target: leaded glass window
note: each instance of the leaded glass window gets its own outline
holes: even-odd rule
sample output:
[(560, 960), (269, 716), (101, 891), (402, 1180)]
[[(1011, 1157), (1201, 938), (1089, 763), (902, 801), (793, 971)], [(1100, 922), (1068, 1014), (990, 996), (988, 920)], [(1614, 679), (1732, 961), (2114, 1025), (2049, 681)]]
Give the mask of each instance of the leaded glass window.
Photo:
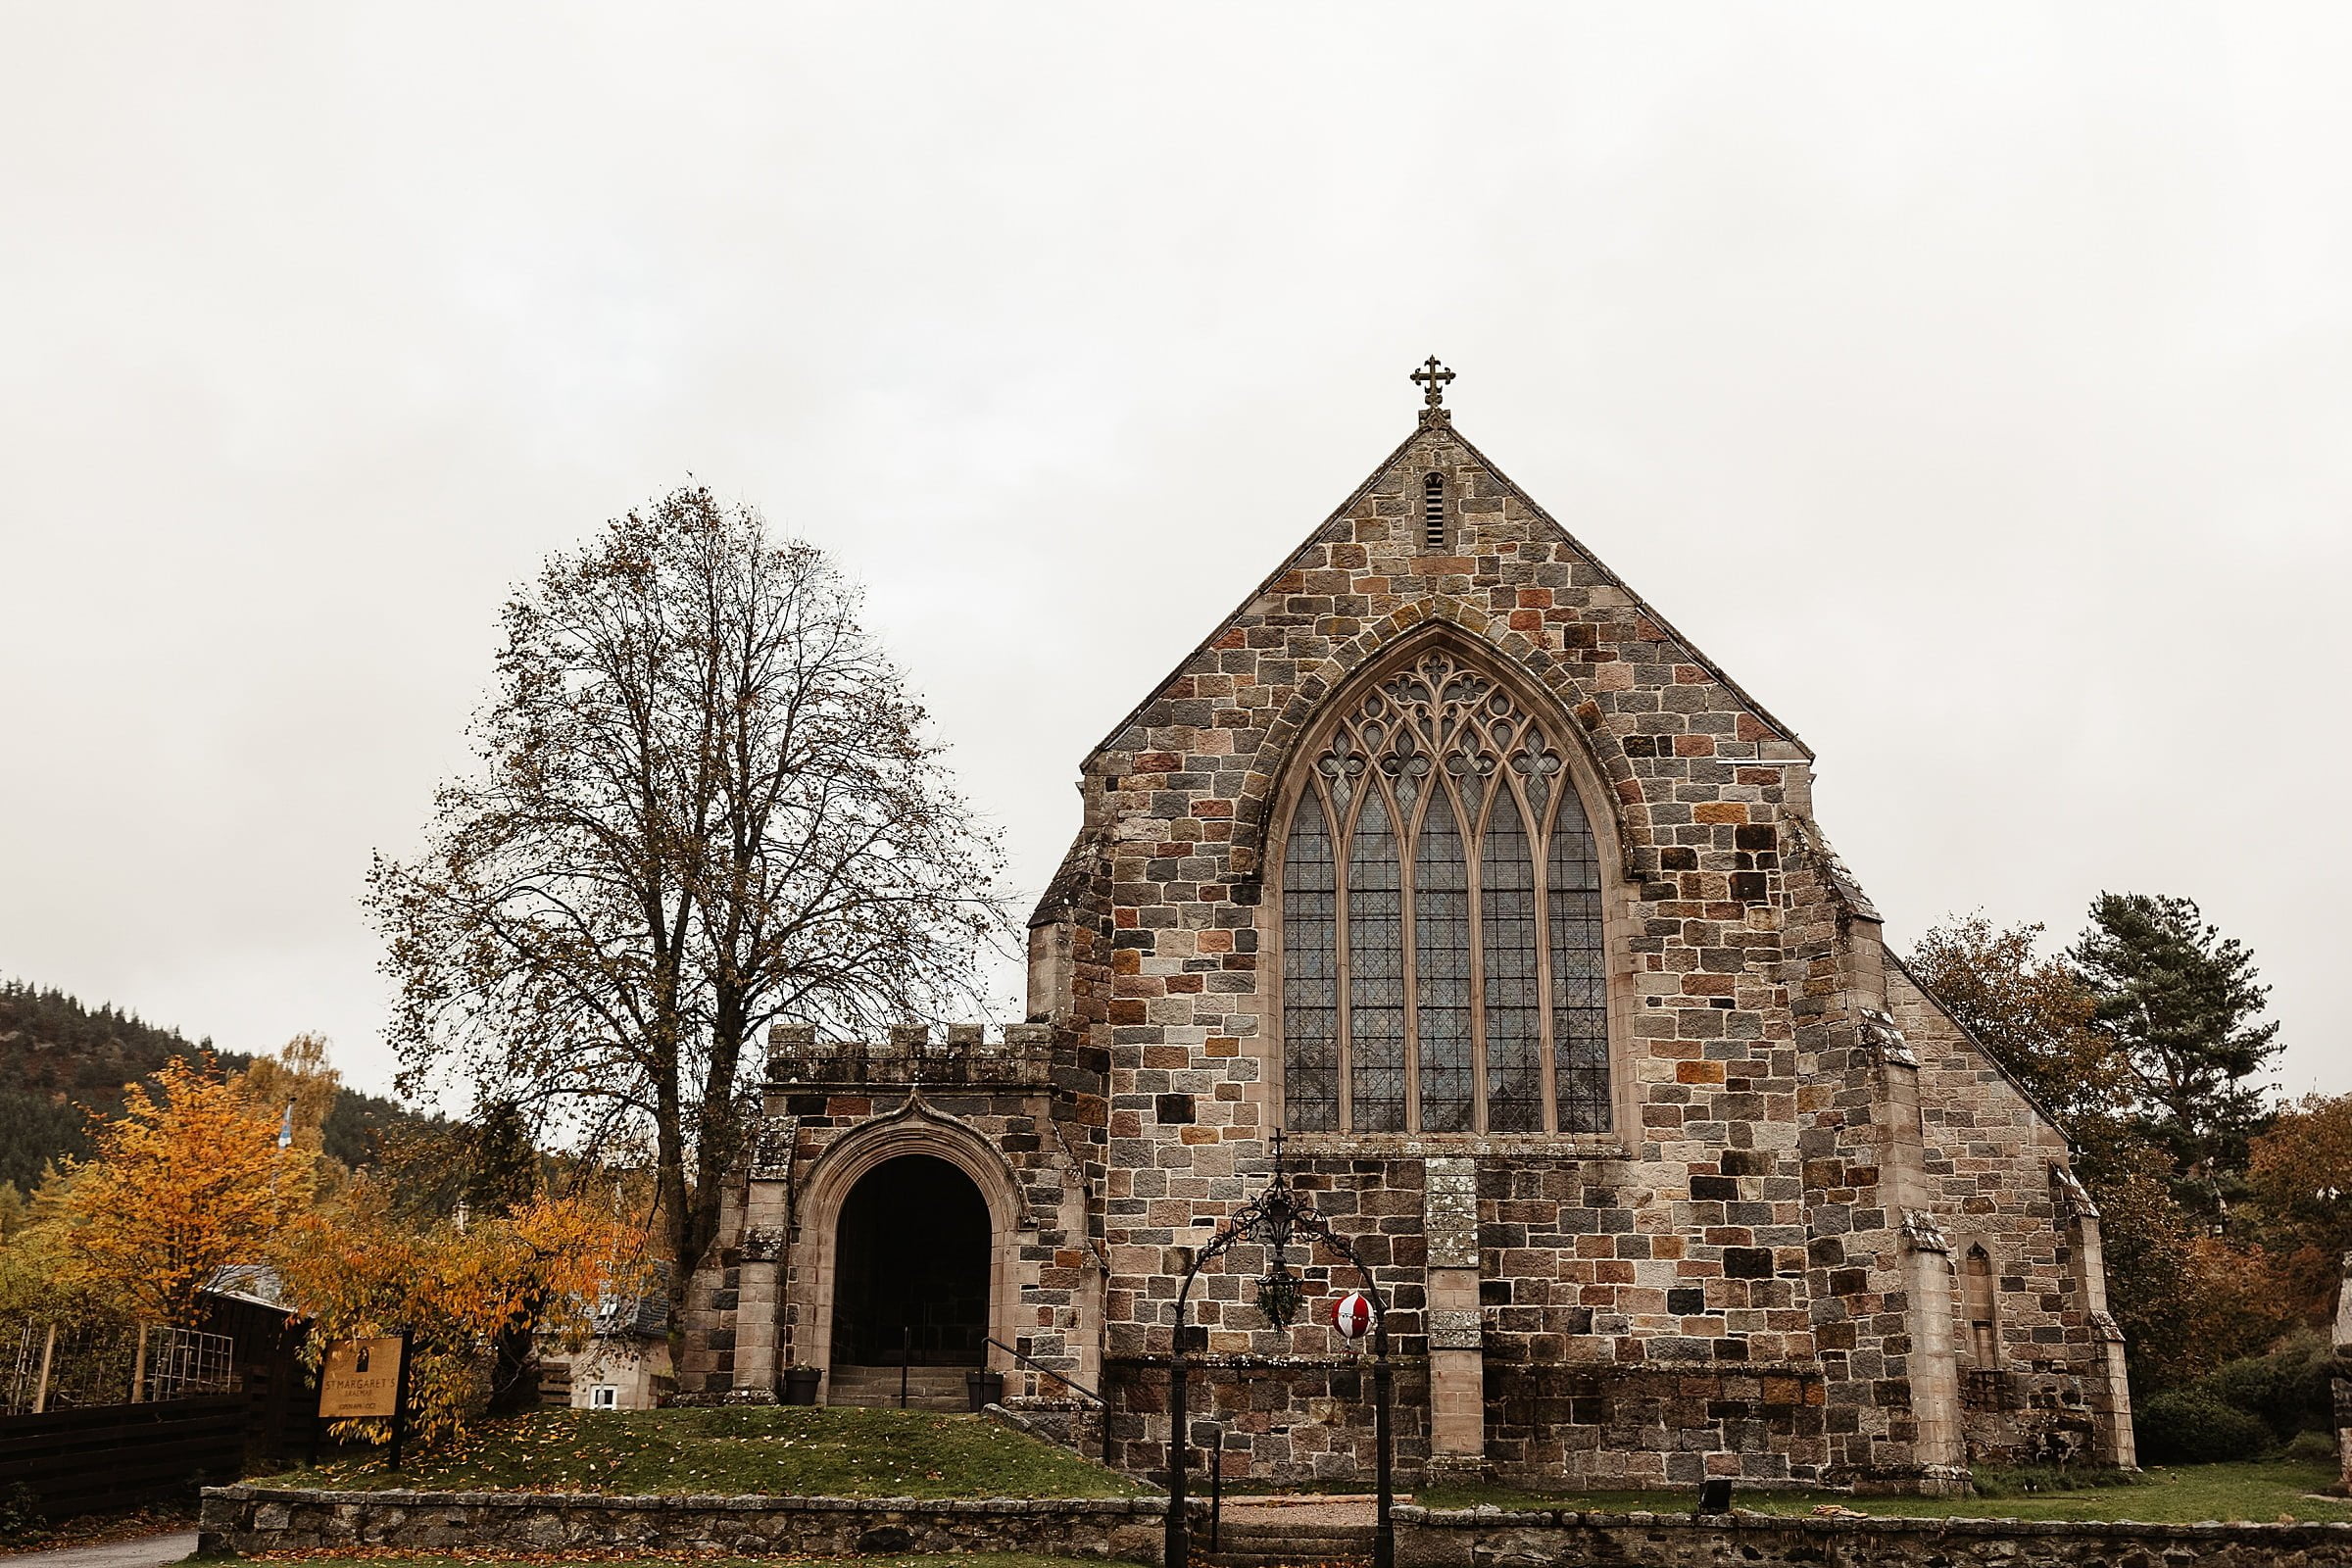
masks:
[(1471, 935), (1463, 844), (1444, 791), (1433, 792), (1424, 813), (1414, 856), (1416, 1038), (1419, 1044), (1419, 1106), (1423, 1131), (1472, 1131), (1475, 1113), (1472, 1050), (1470, 955)]
[(1534, 1133), (1608, 1131), (1611, 1119), (1598, 859), (1591, 827), (1563, 769), (1561, 745), (1495, 681), (1435, 652), (1377, 684), (1339, 723), (1313, 760), (1287, 829), (1282, 869), (1283, 1006), (1286, 1122), (1295, 1130)]
[(1330, 1130), (1339, 1127), (1339, 1054), (1336, 977), (1336, 876), (1331, 834), (1319, 800), (1310, 798), (1301, 802), (1289, 834), (1283, 884), (1284, 943), (1284, 1020), (1286, 1036), (1286, 1091), (1291, 1126), (1304, 1130)]
[(1348, 989), (1346, 997), (1348, 1044), (1347, 1081), (1351, 1097), (1352, 1126), (1365, 1131), (1394, 1131), (1405, 1129), (1406, 1067), (1403, 1054), (1406, 1031), (1402, 939), (1401, 878), (1396, 839), (1384, 802), (1378, 796), (1367, 799), (1354, 820), (1345, 885)]

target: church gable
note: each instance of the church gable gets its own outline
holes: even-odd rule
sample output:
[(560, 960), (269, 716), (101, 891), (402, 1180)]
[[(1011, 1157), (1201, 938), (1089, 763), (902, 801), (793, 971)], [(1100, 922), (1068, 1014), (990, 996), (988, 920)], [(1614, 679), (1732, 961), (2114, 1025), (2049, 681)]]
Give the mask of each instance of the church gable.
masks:
[[(1407, 1135), (1463, 1121), (1472, 1132), (1568, 1136), (1713, 1168), (1714, 1147), (1673, 1129), (1750, 1120), (1767, 1096), (1793, 1104), (1789, 1065), (1777, 1058), (1703, 1060), (1741, 1041), (1757, 1054), (1792, 1039), (1806, 985), (1838, 985), (1785, 937), (1788, 911), (1826, 903), (1790, 831), (1809, 808), (1809, 754), (1789, 733), (1432, 410), (1411, 436), (1085, 763), (1086, 826), (1033, 920), (1030, 1016), (1093, 1028), (1113, 1061), (1139, 1059), (1150, 1071), (1240, 1058), (1263, 1075), (1186, 1132), (1194, 1144), (1253, 1136), (1275, 1122), (1348, 1136), (1389, 1126)], [(1464, 854), (1530, 865), (1526, 917), (1542, 930), (1499, 949), (1490, 935), (1507, 910), (1482, 906), (1458, 954), (1425, 949), (1451, 905), (1398, 909), (1397, 929), (1354, 937), (1313, 926), (1284, 932), (1281, 843), (1341, 711), (1425, 652), (1504, 692), (1558, 745), (1565, 788), (1544, 803), (1519, 794), (1501, 826), (1525, 835), (1505, 855), (1457, 792), (1432, 820), (1458, 825)], [(1355, 979), (1284, 999), (1282, 945), (1300, 939), (1331, 955), (1379, 953), (1402, 991), (1404, 1074), (1442, 1058), (1425, 1024), (1465, 1005), (1480, 1093), (1438, 1103), (1426, 1072), (1390, 1106), (1386, 1045), (1359, 1050), (1357, 1022), (1387, 1017)], [(1356, 835), (1326, 791), (1316, 793), (1334, 850), (1420, 839), (1426, 809), (1385, 791), (1373, 833)], [(1568, 798), (1595, 864), (1595, 890), (1574, 910), (1552, 891), (1551, 845), (1567, 843)], [(1539, 1031), (1540, 1114), (1515, 1106), (1525, 1063), (1506, 1074), (1492, 1054), (1509, 1029)], [(1286, 1004), (1314, 1018), (1336, 1008), (1331, 1063), (1285, 1022)], [(1538, 991), (1516, 1022), (1497, 1010), (1496, 997), (1527, 983)], [(1690, 1107), (1666, 1118), (1648, 1103), (1662, 1077)], [(1334, 907), (1355, 909), (1348, 867), (1333, 867)], [(1380, 1114), (1365, 1121), (1326, 1080), (1332, 1072)], [(1429, 888), (1408, 863), (1381, 873), (1371, 854), (1367, 875)], [(1285, 1072), (1316, 1087), (1313, 1096), (1285, 1095)], [(1512, 1077), (1509, 1095), (1488, 1093), (1489, 1074)], [(1470, 887), (1500, 886), (1471, 866)]]
[[(1693, 772), (1740, 763), (1801, 763), (1810, 757), (1799, 741), (1442, 418), (1427, 421), (1086, 760), (1085, 773), (1113, 789), (1187, 790), (1232, 806), (1213, 841), (1231, 845), (1225, 875), (1246, 884), (1262, 876), (1267, 806), (1298, 744), (1333, 692), (1414, 630), (1441, 622), (1540, 680), (1574, 719), (1615, 795), (1617, 827), (1630, 854), (1686, 818), (1674, 806)], [(1781, 788), (1780, 769), (1721, 780), (1736, 794)]]

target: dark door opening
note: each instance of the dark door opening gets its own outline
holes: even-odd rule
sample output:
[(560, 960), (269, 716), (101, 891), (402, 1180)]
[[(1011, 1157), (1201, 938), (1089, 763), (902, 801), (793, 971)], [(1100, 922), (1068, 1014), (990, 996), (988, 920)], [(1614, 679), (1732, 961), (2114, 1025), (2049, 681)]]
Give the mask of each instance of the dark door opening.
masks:
[(906, 1155), (888, 1160), (858, 1179), (841, 1209), (836, 1242), (832, 1335), (833, 1361), (856, 1365), (896, 1365), (905, 1353), (914, 1365), (981, 1366), (988, 1324), (991, 1225), (985, 1200), (975, 1184), (952, 1163), (931, 1155)]

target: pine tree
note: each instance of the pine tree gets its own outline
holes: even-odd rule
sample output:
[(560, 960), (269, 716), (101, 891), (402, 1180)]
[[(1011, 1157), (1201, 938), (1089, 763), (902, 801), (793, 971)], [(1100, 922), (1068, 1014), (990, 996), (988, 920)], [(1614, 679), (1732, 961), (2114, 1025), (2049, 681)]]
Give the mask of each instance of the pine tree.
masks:
[(2194, 902), (2180, 897), (2102, 893), (2090, 905), (2090, 924), (2070, 953), (2097, 999), (2093, 1024), (2112, 1039), (2130, 1069), (2135, 1115), (2177, 1162), (2183, 1199), (2208, 1208), (2217, 1206), (2225, 1184), (2244, 1170), (2249, 1141), (2268, 1118), (2261, 1086), (2250, 1081), (2280, 1050), (2277, 1022), (2257, 1023), (2270, 988), (2259, 983), (2251, 952), (2206, 922)]
[(478, 1115), (472, 1143), (470, 1168), (466, 1175), (466, 1200), (470, 1209), (486, 1216), (505, 1215), (530, 1202), (539, 1192), (539, 1155), (530, 1127), (518, 1106), (509, 1100), (492, 1101)]

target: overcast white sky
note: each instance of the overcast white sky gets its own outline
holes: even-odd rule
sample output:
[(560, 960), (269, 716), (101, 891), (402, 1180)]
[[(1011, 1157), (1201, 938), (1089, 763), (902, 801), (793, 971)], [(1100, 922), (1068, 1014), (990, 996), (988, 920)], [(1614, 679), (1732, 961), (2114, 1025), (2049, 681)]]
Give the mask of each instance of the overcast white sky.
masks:
[(497, 606), (542, 556), (692, 473), (839, 555), (1034, 893), (1076, 826), (1075, 767), (1086, 751), (1411, 428), (1422, 356), (1452, 364), (1458, 427), (1818, 750), (1823, 820), (1903, 942), (1953, 909), (2075, 930), (2100, 888), (2187, 894), (2256, 951), (2285, 1028), (2287, 1088), (2348, 1091), (2346, 687), (2352, 672), (2352, 7), (908, 5), (241, 7), (0, 4), (0, 969), (247, 1050), (323, 1028), (357, 1082), (388, 1082), (375, 945), (357, 905), (370, 849), (409, 850), (489, 678)]

